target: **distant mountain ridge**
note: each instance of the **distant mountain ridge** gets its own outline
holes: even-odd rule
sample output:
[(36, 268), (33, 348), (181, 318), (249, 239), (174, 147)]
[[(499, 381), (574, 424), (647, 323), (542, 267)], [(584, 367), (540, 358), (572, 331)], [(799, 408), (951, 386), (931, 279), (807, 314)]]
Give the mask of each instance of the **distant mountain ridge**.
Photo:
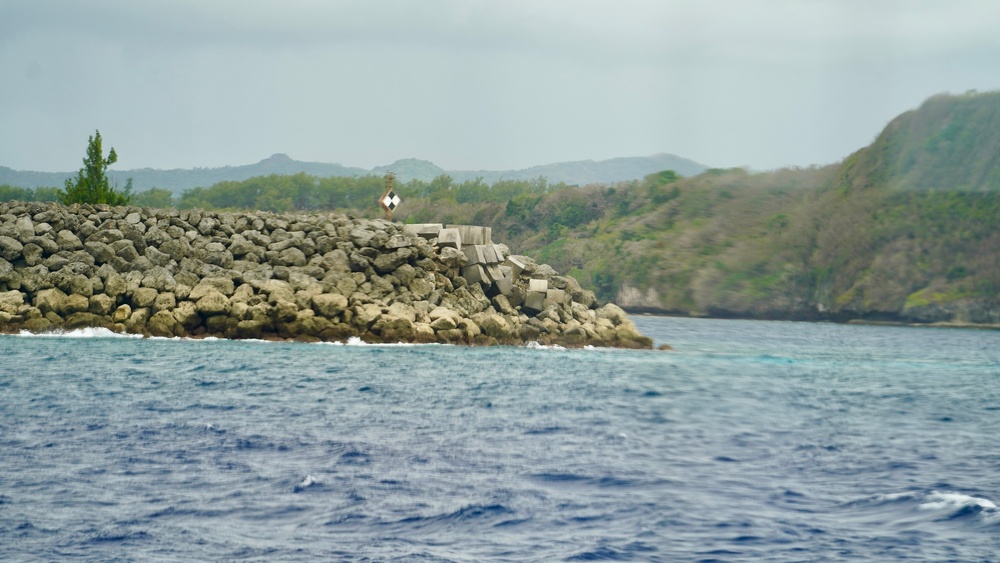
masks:
[[(297, 161), (285, 154), (277, 153), (254, 164), (210, 168), (180, 169), (165, 170), (148, 168), (128, 170), (109, 170), (109, 177), (121, 187), (132, 177), (134, 191), (142, 191), (153, 188), (167, 189), (176, 194), (195, 187), (209, 187), (221, 181), (239, 181), (258, 176), (305, 173), (316, 177), (381, 175), (391, 170), (402, 181), (417, 179), (428, 181), (442, 174), (450, 175), (457, 181), (471, 180), (480, 177), (489, 184), (502, 179), (517, 180), (545, 176), (549, 182), (573, 184), (606, 183), (639, 179), (651, 173), (671, 169), (684, 176), (697, 175), (708, 168), (691, 160), (665, 153), (644, 157), (627, 157), (598, 161), (588, 160), (547, 164), (519, 170), (497, 171), (447, 171), (429, 161), (411, 158), (398, 160), (391, 164), (377, 167), (370, 170), (331, 163)], [(48, 172), (20, 171), (0, 166), (0, 184), (26, 188), (49, 187), (61, 187), (75, 172)]]

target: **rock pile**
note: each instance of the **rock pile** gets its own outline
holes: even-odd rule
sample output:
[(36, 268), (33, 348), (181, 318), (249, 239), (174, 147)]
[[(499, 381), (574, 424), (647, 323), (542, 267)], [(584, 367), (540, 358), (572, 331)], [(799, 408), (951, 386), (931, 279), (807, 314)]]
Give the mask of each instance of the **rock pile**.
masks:
[(510, 282), (497, 283), (488, 276), (471, 282), (463, 275), (471, 261), (459, 244), (438, 246), (438, 238), (426, 238), (400, 224), (327, 214), (236, 213), (40, 203), (0, 202), (0, 330), (37, 332), (93, 327), (158, 336), (204, 336), (342, 341), (355, 336), (369, 342), (439, 342), (473, 344), (516, 344), (532, 341), (550, 344), (651, 348), (651, 344), (616, 305), (598, 306), (594, 297), (574, 280), (522, 256), (511, 256), (504, 245), (491, 245), (494, 274)]

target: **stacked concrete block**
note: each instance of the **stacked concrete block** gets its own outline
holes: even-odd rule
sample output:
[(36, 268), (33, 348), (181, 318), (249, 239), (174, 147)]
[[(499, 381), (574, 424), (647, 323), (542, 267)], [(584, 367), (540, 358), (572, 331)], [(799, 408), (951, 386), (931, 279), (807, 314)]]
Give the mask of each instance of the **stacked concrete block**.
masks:
[(467, 265), (481, 265), (490, 263), (487, 258), (484, 245), (474, 245), (466, 244), (462, 250), (467, 259)]
[(492, 244), (493, 251), (496, 255), (499, 262), (505, 261), (507, 257), (507, 252), (505, 251), (506, 247), (502, 245), (496, 244)]
[(438, 238), (437, 246), (442, 247), (449, 247), (461, 250), (462, 248), (462, 241), (460, 231), (455, 228), (441, 228)]
[(508, 256), (505, 260), (505, 265), (512, 269), (512, 277), (515, 279), (521, 275), (524, 270), (526, 266), (521, 260), (521, 259), (515, 256)]
[(494, 286), (499, 293), (503, 295), (508, 295), (513, 291), (515, 278), (511, 274), (510, 269), (504, 266), (500, 266), (501, 276), (500, 278), (494, 280)]
[(468, 265), (462, 268), (462, 275), (464, 279), (470, 283), (479, 283), (485, 285), (491, 284), (491, 280), (487, 271), (482, 264), (475, 264), (471, 265)]
[(528, 285), (528, 292), (535, 292), (545, 294), (549, 289), (548, 285), (548, 281), (544, 279), (530, 279)]
[(492, 244), (492, 240), (491, 235), (492, 231), (491, 227), (476, 226), (468, 225), (452, 225), (451, 228), (457, 229), (461, 240), (463, 244), (476, 245), (483, 245)]
[(443, 227), (443, 224), (433, 223), (428, 224), (412, 224), (404, 225), (404, 228), (409, 232), (428, 240), (438, 238)]
[[(451, 247), (461, 250), (466, 260), (461, 270), (462, 277), (470, 284), (478, 284), (491, 295), (504, 295), (508, 304), (530, 316), (534, 316), (551, 307), (564, 307), (573, 301), (565, 288), (552, 283), (552, 276), (533, 264), (529, 270), (529, 258), (510, 255), (506, 246), (491, 243), (491, 228), (463, 225), (443, 227), (439, 224), (407, 225), (410, 231), (420, 236), (436, 239), (438, 247)], [(535, 279), (526, 279), (525, 271), (530, 271)]]
[(545, 293), (528, 291), (524, 297), (524, 301), (521, 306), (523, 311), (529, 315), (532, 316), (536, 315), (545, 309)]
[(567, 303), (567, 293), (563, 290), (551, 288), (546, 291), (543, 303), (546, 308), (551, 305), (561, 305)]
[(528, 281), (528, 287), (523, 298), (522, 310), (531, 316), (536, 315), (546, 308), (546, 300), (549, 290), (547, 279), (532, 279)]

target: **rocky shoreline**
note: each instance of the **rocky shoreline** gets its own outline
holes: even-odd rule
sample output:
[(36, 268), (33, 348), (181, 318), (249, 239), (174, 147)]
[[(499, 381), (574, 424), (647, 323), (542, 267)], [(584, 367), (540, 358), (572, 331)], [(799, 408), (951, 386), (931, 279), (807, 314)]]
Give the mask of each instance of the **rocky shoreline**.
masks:
[(481, 245), (491, 257), (490, 264), (476, 265), (477, 252), (462, 252), (460, 240), (446, 243), (400, 224), (331, 214), (276, 214), (264, 212), (231, 212), (11, 202), (0, 203), (0, 332), (44, 332), (92, 327), (152, 336), (166, 336), (341, 341), (356, 337), (368, 342), (452, 343), (478, 345), (538, 343), (577, 346), (651, 348), (652, 340), (640, 334), (623, 310), (612, 304), (602, 306), (573, 279), (522, 256), (511, 256), (504, 245)]

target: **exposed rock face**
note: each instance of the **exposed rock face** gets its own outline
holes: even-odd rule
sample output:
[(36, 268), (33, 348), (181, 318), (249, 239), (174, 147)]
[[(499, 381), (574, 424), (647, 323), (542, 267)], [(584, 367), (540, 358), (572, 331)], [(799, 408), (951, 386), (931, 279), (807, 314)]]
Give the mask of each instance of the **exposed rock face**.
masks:
[(185, 211), (122, 207), (10, 202), (0, 204), (0, 331), (42, 331), (95, 326), (156, 336), (204, 336), (342, 341), (355, 336), (369, 342), (441, 342), (471, 344), (516, 344), (528, 341), (563, 344), (650, 348), (652, 341), (641, 334), (620, 309), (612, 304), (598, 308), (592, 293), (582, 289), (574, 279), (557, 275), (551, 268), (522, 256), (510, 256), (506, 246), (491, 244), (488, 231), (468, 229), (467, 238), (481, 237), (463, 250), (460, 229), (415, 229), (396, 223), (326, 214), (218, 213), (199, 210)]

